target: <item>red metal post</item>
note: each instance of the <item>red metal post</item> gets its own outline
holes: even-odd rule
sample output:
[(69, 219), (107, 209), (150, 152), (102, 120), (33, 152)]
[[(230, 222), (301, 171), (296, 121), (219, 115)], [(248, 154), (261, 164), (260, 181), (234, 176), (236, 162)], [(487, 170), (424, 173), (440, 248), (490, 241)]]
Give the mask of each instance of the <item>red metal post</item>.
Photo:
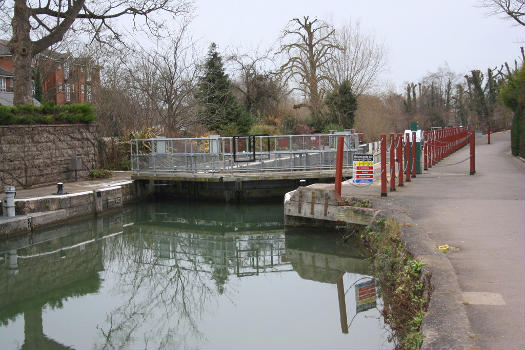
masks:
[(448, 156), (449, 154), (449, 141), (448, 134), (449, 130), (447, 129), (445, 129), (444, 133), (445, 151), (444, 157)]
[(492, 143), (490, 141), (491, 130), (490, 125), (488, 125), (488, 129), (487, 133), (488, 137), (488, 144)]
[(438, 155), (437, 151), (438, 151), (437, 145), (438, 137), (437, 132), (435, 129), (433, 132), (433, 149), (432, 154), (433, 152), (432, 160), (432, 164), (434, 165), (436, 164), (438, 159)]
[(396, 168), (395, 159), (396, 147), (396, 143), (395, 134), (391, 133), (390, 136), (390, 191), (395, 191), (396, 189), (395, 185), (396, 181), (395, 166)]
[(397, 154), (399, 171), (398, 172), (399, 176), (398, 177), (399, 181), (399, 185), (400, 187), (404, 186), (404, 181), (403, 156), (404, 145), (403, 134), (398, 134), (397, 137), (398, 142), (397, 149)]
[(424, 170), (428, 170), (428, 137), (427, 132), (423, 132), (423, 140), (422, 138), (423, 144), (424, 162)]
[(409, 135), (407, 132), (405, 135), (405, 160), (406, 164), (405, 169), (405, 182), (409, 182), (411, 181), (411, 177), (410, 175), (411, 171), (410, 162), (409, 151), (411, 146), (410, 145)]
[(436, 161), (438, 162), (441, 160), (442, 156), (443, 147), (442, 138), (442, 130), (437, 130), (437, 140), (438, 142), (436, 143), (437, 155), (438, 155)]
[(429, 148), (428, 152), (429, 154), (428, 167), (431, 168), (433, 164), (433, 131), (429, 131), (428, 134), (429, 132)]
[(442, 130), (438, 130), (436, 131), (437, 137), (436, 147), (437, 155), (436, 162), (439, 162), (441, 159), (442, 149), (443, 151), (442, 144), (442, 139), (441, 134), (442, 136)]
[(381, 184), (381, 197), (386, 197), (387, 195), (387, 179), (386, 158), (386, 135), (382, 134), (384, 135), (381, 135)]
[(432, 164), (434, 165), (437, 163), (438, 159), (438, 146), (437, 148), (438, 142), (438, 132), (439, 131), (435, 130), (433, 132), (433, 151)]
[(475, 134), (474, 130), (472, 130), (470, 136), (470, 175), (474, 175), (475, 173)]
[(336, 160), (335, 193), (341, 197), (342, 177), (343, 160), (344, 140), (344, 136), (339, 136), (337, 139), (337, 149)]
[(416, 132), (412, 132), (412, 160), (411, 164), (412, 168), (412, 175), (411, 175), (414, 179), (416, 176)]

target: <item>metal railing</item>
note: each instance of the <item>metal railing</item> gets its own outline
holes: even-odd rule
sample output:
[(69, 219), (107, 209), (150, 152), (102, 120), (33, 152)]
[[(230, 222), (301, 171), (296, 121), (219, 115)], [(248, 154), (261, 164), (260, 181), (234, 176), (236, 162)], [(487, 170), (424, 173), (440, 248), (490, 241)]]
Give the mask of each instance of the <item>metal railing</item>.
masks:
[(348, 168), (352, 167), (352, 158), (354, 153), (368, 151), (368, 145), (359, 145), (358, 135), (350, 132), (343, 132), (335, 134), (290, 135), (269, 136), (265, 135), (242, 135), (231, 137), (222, 137), (213, 135), (206, 138), (174, 138), (132, 139), (130, 145), (132, 170), (137, 172), (154, 173), (164, 173), (181, 172), (196, 173), (286, 171), (309, 170), (327, 170), (334, 169), (337, 145), (337, 136), (344, 136), (345, 143), (343, 167)]

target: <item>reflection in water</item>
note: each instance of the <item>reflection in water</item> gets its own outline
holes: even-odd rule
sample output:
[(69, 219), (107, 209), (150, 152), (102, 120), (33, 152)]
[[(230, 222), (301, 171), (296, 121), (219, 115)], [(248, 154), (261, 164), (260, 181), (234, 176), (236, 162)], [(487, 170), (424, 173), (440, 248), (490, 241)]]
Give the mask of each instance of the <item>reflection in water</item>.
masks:
[[(306, 344), (310, 347), (319, 339), (318, 347), (349, 346), (348, 341), (321, 328), (336, 321), (335, 315), (311, 319), (308, 303), (299, 304), (299, 309), (293, 310), (295, 290), (324, 305), (325, 286), (334, 285), (327, 293), (338, 292), (339, 323), (343, 332), (348, 334), (347, 305), (357, 306), (357, 302), (345, 297), (344, 285), (350, 286), (369, 272), (366, 256), (357, 244), (349, 245), (334, 237), (306, 232), (283, 232), (282, 207), (278, 205), (234, 206), (219, 206), (208, 204), (157, 203), (139, 207), (128, 207), (122, 213), (68, 225), (15, 240), (0, 242), (0, 325), (10, 328), (19, 314), (24, 316), (24, 338), (19, 348), (43, 348), (47, 349), (80, 348), (114, 349), (119, 348), (184, 348), (234, 346), (296, 347)], [(316, 322), (308, 332), (315, 336), (314, 341), (298, 327), (288, 322), (275, 329), (274, 323), (290, 312), (305, 315), (296, 322)], [(56, 318), (74, 329), (79, 329), (81, 336), (76, 337), (62, 331)], [(282, 315), (274, 320), (261, 316), (269, 306)], [(386, 339), (383, 330), (366, 330), (376, 338)], [(81, 313), (94, 316), (73, 320), (67, 318)], [(254, 334), (246, 325), (245, 318), (259, 330)], [(278, 283), (284, 288), (276, 293), (269, 290)], [(263, 303), (264, 298), (272, 298), (272, 306)], [(378, 346), (392, 348), (383, 339)], [(272, 329), (272, 337), (266, 337), (265, 330)], [(366, 343), (356, 344), (357, 348), (370, 345)], [(270, 338), (277, 339), (273, 346)], [(0, 347), (5, 347), (0, 339)]]
[(92, 232), (87, 231), (76, 235), (68, 235), (64, 233), (69, 230), (57, 229), (52, 239), (37, 245), (11, 250), (9, 246), (19, 246), (24, 243), (17, 240), (0, 244), (0, 252), (5, 249), (3, 261), (7, 260), (7, 269), (0, 269), (1, 286), (0, 291), (0, 323), (5, 325), (19, 314), (23, 314), (25, 339), (21, 349), (63, 349), (68, 348), (47, 337), (43, 332), (42, 315), (42, 310), (47, 304), (52, 308), (60, 308), (65, 301), (69, 298), (97, 292), (100, 285), (98, 272), (103, 270), (101, 247), (97, 240), (93, 238)]
[[(341, 331), (346, 335), (349, 331), (349, 323), (347, 314), (346, 295), (355, 285), (356, 307), (354, 317), (359, 313), (376, 307), (375, 290), (375, 282), (371, 276), (362, 277), (353, 283), (345, 291), (344, 274), (349, 273), (366, 275), (370, 272), (366, 254), (360, 242), (356, 240), (345, 243), (338, 239), (328, 238), (326, 234), (321, 234), (312, 232), (290, 231), (286, 233), (286, 250), (294, 269), (303, 278), (326, 283), (336, 284), (337, 290)], [(358, 293), (362, 290), (362, 294)]]

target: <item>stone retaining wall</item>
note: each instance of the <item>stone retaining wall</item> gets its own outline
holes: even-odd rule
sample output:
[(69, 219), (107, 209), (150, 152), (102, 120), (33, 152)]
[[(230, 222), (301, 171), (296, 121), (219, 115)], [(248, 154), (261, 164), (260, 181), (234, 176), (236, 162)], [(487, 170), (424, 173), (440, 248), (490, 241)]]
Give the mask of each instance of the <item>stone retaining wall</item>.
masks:
[(81, 169), (77, 173), (78, 178), (85, 178), (91, 170), (97, 167), (98, 156), (96, 131), (94, 125), (82, 124), (68, 124), (66, 125), (26, 125), (0, 126), (0, 186), (11, 185), (18, 187), (28, 187), (40, 184), (55, 183), (61, 181), (70, 181), (75, 179), (75, 172), (72, 168), (72, 159), (78, 155), (81, 160)]

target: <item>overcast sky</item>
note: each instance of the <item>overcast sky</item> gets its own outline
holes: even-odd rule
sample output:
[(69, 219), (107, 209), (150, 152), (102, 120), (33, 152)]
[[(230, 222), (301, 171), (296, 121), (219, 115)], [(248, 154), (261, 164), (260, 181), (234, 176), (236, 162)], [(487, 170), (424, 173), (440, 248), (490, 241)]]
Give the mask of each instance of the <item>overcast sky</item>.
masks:
[(375, 0), (269, 0), (263, 1), (231, 0), (195, 0), (195, 18), (192, 23), (192, 34), (201, 44), (206, 46), (213, 41), (219, 45), (220, 52), (238, 48), (242, 52), (266, 48), (274, 44), (285, 26), (291, 18), (307, 15), (324, 19), (337, 26), (352, 20), (360, 22), (362, 30), (374, 35), (376, 39), (383, 41), (388, 50), (387, 71), (380, 77), (400, 88), (405, 81), (417, 81), (426, 74), (446, 64), (455, 72), (462, 74), (471, 70), (498, 66), (506, 61), (511, 62), (520, 55), (519, 47), (523, 45), (524, 31), (522, 26), (515, 26), (513, 22), (502, 17), (487, 15), (487, 10), (479, 7), (479, 2), (475, 0)]

